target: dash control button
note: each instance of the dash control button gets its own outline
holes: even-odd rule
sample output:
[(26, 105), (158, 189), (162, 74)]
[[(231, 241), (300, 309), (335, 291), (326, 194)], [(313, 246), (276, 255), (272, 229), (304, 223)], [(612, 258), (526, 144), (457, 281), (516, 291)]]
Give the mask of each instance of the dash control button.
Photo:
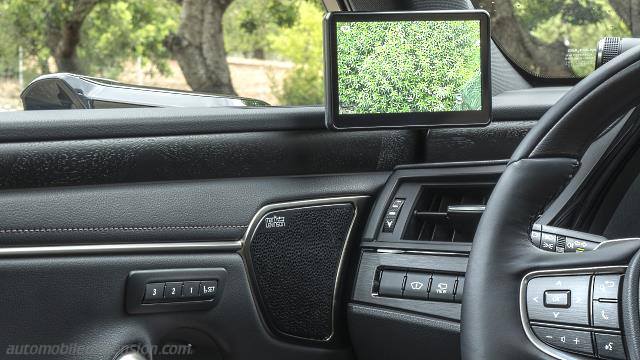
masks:
[(181, 282), (167, 282), (165, 287), (164, 298), (167, 299), (173, 299), (181, 297), (182, 293), (183, 283)]
[(388, 218), (390, 217), (383, 219), (383, 227), (382, 232), (388, 233), (392, 233), (395, 227), (396, 223), (396, 218)]
[(391, 204), (387, 210), (386, 217), (397, 217), (399, 214), (402, 207), (404, 203), (404, 199), (395, 199)]
[(147, 303), (157, 301), (159, 301), (163, 299), (164, 288), (165, 284), (163, 283), (149, 283), (151, 284), (146, 284), (145, 289), (144, 302)]
[(185, 281), (184, 284), (182, 292), (182, 297), (187, 298), (197, 298), (199, 295), (199, 288), (200, 282), (198, 281)]
[(434, 274), (432, 277), (432, 281), (430, 290), (429, 295), (429, 300), (452, 302), (454, 301), (454, 290), (457, 277), (453, 275)]
[(431, 276), (430, 274), (424, 273), (408, 272), (407, 274), (403, 296), (405, 298), (423, 300), (427, 300), (429, 295), (429, 283)]
[(383, 270), (381, 275), (378, 293), (380, 296), (391, 297), (402, 297), (404, 283), (406, 272), (402, 271), (392, 270)]

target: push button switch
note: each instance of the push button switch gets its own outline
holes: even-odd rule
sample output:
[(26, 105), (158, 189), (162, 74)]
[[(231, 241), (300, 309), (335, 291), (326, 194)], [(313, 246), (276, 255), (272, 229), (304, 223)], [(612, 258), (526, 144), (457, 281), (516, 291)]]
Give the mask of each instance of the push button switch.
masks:
[(463, 295), (464, 293), (464, 289), (465, 277), (463, 276), (458, 276), (455, 295), (455, 302), (460, 303), (462, 302)]
[(615, 329), (619, 329), (618, 308), (618, 303), (605, 303), (597, 301), (593, 301), (593, 325), (597, 327), (601, 327)]
[(200, 298), (206, 299), (210, 299), (214, 298), (217, 288), (217, 281), (215, 280), (211, 280), (209, 281), (204, 281), (200, 282), (199, 294)]
[(159, 301), (163, 299), (164, 288), (165, 284), (163, 283), (149, 283), (151, 284), (146, 284), (145, 288), (144, 303)]
[(598, 357), (605, 359), (623, 360), (626, 358), (624, 349), (623, 340), (622, 336), (618, 335), (600, 334), (595, 333), (595, 336), (597, 352)]
[(184, 284), (182, 292), (182, 297), (185, 298), (197, 298), (199, 295), (199, 286), (200, 282), (198, 281), (185, 281)]
[(167, 299), (175, 299), (181, 297), (183, 284), (182, 282), (167, 282), (165, 286), (164, 298)]
[(597, 275), (594, 277), (593, 288), (593, 300), (599, 300), (604, 299), (617, 300), (619, 296), (619, 292), (621, 280), (621, 275)]
[(428, 300), (429, 290), (429, 284), (431, 276), (430, 274), (422, 273), (408, 272), (407, 275), (405, 284), (404, 295), (405, 298), (424, 300)]
[(554, 252), (556, 251), (556, 247), (557, 237), (555, 234), (546, 233), (542, 233), (541, 236), (540, 248), (543, 250)]
[(544, 306), (550, 308), (570, 308), (570, 300), (571, 292), (567, 290), (551, 290), (549, 291), (545, 291), (544, 296)]
[(593, 355), (593, 347), (590, 333), (588, 332), (536, 326), (532, 326), (532, 329), (537, 337), (542, 341), (551, 346), (565, 350), (591, 355)]
[(432, 279), (431, 288), (429, 294), (429, 300), (444, 301), (454, 302), (454, 290), (457, 277), (453, 275), (433, 274)]
[(403, 288), (406, 272), (402, 271), (392, 270), (383, 270), (381, 276), (378, 294), (381, 296), (396, 297), (402, 297), (403, 292)]

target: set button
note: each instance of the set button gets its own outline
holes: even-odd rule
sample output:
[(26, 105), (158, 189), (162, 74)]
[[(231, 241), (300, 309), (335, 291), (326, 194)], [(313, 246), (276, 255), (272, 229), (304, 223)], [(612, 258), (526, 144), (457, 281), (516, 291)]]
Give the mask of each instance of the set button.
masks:
[(214, 299), (217, 289), (217, 280), (203, 280), (200, 281), (166, 282), (149, 283), (145, 285), (145, 293), (143, 303), (169, 302), (178, 301), (203, 300)]

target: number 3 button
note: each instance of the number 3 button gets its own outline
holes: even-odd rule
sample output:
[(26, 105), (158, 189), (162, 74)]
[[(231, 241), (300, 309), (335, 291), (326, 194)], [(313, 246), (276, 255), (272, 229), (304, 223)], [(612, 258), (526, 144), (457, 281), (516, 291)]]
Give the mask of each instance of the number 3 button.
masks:
[(164, 289), (165, 283), (151, 283), (145, 285), (145, 291), (144, 302), (147, 303), (163, 300)]

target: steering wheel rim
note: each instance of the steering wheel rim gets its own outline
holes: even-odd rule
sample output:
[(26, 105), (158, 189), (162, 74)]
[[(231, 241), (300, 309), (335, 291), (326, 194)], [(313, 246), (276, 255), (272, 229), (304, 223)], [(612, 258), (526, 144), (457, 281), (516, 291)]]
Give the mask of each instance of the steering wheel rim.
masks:
[[(580, 159), (590, 144), (622, 115), (640, 103), (640, 89), (636, 79), (640, 79), (640, 47), (623, 54), (597, 70), (578, 84), (544, 115), (515, 151), (506, 169), (494, 190), (477, 230), (469, 260), (466, 277), (465, 298), (462, 309), (461, 342), (462, 359), (488, 359), (492, 360), (558, 358), (582, 358), (560, 356), (552, 352), (546, 352), (534, 344), (523, 322), (520, 289), (524, 277), (533, 271), (618, 266), (626, 266), (640, 247), (640, 241), (613, 242), (588, 253), (556, 254), (537, 249), (529, 240), (531, 226), (570, 181), (580, 166)], [(635, 354), (629, 354), (631, 358), (637, 358)]]

